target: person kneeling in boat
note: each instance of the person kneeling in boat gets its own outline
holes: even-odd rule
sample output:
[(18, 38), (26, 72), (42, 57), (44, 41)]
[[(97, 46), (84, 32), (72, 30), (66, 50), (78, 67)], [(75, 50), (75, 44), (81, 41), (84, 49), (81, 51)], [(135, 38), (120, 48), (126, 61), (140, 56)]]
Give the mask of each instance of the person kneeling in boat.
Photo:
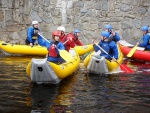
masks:
[[(143, 36), (141, 38), (139, 42), (138, 43), (137, 41), (137, 46), (142, 47), (146, 48), (144, 49), (146, 50), (150, 50), (150, 34), (148, 32), (149, 27), (148, 26), (144, 26), (141, 28)], [(142, 41), (142, 43), (140, 43), (141, 39)]]
[(38, 21), (32, 21), (32, 26), (30, 26), (27, 30), (27, 37), (25, 41), (26, 45), (28, 45), (33, 46), (36, 40), (38, 40), (38, 44), (39, 42), (42, 38), (39, 34), (38, 36), (38, 34), (40, 31), (38, 27)]
[[(114, 41), (109, 41), (108, 39), (110, 34), (108, 34), (110, 33), (106, 31), (102, 31), (100, 35), (102, 36), (100, 42), (97, 44), (103, 49), (102, 51), (95, 43), (93, 46), (95, 52), (99, 51), (100, 50), (101, 51), (100, 56), (104, 56), (106, 59), (116, 61), (118, 58), (118, 50), (116, 45)], [(103, 50), (104, 50), (108, 53), (107, 55)]]
[(116, 44), (120, 39), (120, 38), (117, 32), (113, 31), (112, 29), (113, 29), (111, 25), (105, 25), (104, 28), (105, 28), (108, 33), (109, 31), (109, 36), (108, 40), (110, 41), (114, 41)]
[(76, 29), (75, 29), (73, 33), (70, 33), (65, 36), (62, 42), (64, 43), (65, 47), (65, 48), (68, 52), (70, 49), (70, 48), (74, 48), (76, 46), (74, 45), (82, 46), (83, 45), (79, 39), (80, 34), (80, 30)]
[(63, 50), (65, 49), (64, 45), (59, 41), (60, 33), (61, 35), (60, 31), (53, 31), (52, 34), (52, 39), (51, 43), (46, 42), (45, 46), (46, 46), (48, 50), (47, 61), (55, 63), (63, 63), (64, 61), (60, 56), (58, 49)]

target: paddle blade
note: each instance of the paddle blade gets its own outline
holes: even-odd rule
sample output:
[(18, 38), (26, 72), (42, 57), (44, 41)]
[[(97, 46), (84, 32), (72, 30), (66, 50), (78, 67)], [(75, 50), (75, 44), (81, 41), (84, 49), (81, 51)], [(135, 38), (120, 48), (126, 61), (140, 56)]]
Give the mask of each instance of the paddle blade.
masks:
[(124, 64), (120, 64), (120, 67), (121, 71), (131, 73), (133, 73), (133, 70), (132, 70)]
[(69, 61), (73, 58), (71, 54), (65, 50), (59, 50), (59, 53), (62, 58), (66, 61)]
[(127, 55), (127, 57), (131, 57), (133, 55), (137, 48), (137, 44), (135, 47), (133, 47)]

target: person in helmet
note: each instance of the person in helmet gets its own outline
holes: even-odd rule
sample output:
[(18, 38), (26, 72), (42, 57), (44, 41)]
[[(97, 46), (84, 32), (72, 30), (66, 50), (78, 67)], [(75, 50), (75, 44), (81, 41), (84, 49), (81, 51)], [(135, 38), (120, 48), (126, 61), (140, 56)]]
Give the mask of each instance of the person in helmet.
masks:
[(70, 33), (65, 36), (63, 40), (63, 43), (65, 43), (64, 46), (65, 44), (65, 48), (68, 52), (70, 49), (70, 48), (74, 48), (76, 46), (74, 45), (82, 46), (83, 45), (79, 39), (78, 38), (80, 35), (80, 30), (76, 29), (72, 32), (74, 33)]
[(38, 27), (38, 21), (32, 21), (32, 26), (30, 26), (27, 30), (27, 37), (25, 41), (26, 45), (28, 45), (33, 46), (36, 40), (38, 40), (38, 44), (39, 42), (42, 38), (39, 34), (38, 36), (38, 34), (40, 31)]
[[(142, 35), (143, 35), (140, 40), (138, 43), (137, 41), (137, 45), (140, 47), (144, 47), (146, 51), (147, 50), (150, 50), (150, 34), (148, 32), (149, 26), (143, 26), (141, 27)], [(140, 43), (141, 39), (143, 41)]]
[(48, 51), (47, 60), (50, 62), (57, 63), (61, 63), (65, 61), (60, 57), (60, 55), (58, 49), (63, 50), (66, 48), (64, 46), (59, 40), (61, 33), (60, 31), (56, 30), (57, 31), (53, 31), (52, 34), (52, 41), (51, 39), (50, 43), (46, 41), (45, 43), (45, 47), (46, 46)]
[(110, 25), (105, 25), (104, 28), (107, 29), (105, 30), (109, 32), (110, 36), (109, 37), (109, 41), (111, 41), (111, 40), (115, 42), (118, 42), (120, 39), (119, 35), (117, 35), (119, 34), (113, 31), (112, 30), (112, 26)]
[[(109, 41), (108, 39), (110, 35), (110, 33), (106, 31), (102, 31), (100, 35), (101, 35), (101, 39), (99, 43), (98, 44), (101, 48), (107, 52), (109, 54), (107, 54), (103, 51), (97, 46), (95, 45), (97, 44), (93, 44), (94, 51), (96, 52), (100, 50), (101, 51), (100, 56), (104, 56), (105, 58), (111, 60), (109, 59), (116, 61), (118, 58), (118, 50), (116, 45), (114, 41)], [(113, 59), (111, 59), (112, 56)]]
[(63, 42), (63, 40), (65, 36), (65, 27), (61, 26), (60, 26), (56, 29), (61, 32), (60, 38), (60, 42), (64, 43)]

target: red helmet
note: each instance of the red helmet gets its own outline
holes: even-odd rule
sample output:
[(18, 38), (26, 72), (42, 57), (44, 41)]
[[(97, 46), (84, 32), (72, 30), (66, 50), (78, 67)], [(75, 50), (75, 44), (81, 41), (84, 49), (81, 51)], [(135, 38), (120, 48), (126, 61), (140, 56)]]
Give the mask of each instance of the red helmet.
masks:
[(52, 32), (52, 37), (55, 36), (61, 36), (61, 32), (57, 30)]

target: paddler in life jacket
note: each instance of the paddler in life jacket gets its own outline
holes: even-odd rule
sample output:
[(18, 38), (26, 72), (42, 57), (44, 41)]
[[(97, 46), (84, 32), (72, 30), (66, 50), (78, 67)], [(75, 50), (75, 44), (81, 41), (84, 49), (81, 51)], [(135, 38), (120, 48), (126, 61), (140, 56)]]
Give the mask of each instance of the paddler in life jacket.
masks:
[(107, 32), (109, 32), (110, 35), (108, 39), (110, 41), (114, 41), (116, 44), (120, 39), (120, 38), (117, 32), (113, 31), (112, 29), (113, 29), (111, 25), (105, 25), (104, 28), (105, 28)]
[(32, 26), (30, 26), (27, 30), (27, 37), (25, 41), (26, 45), (28, 45), (33, 46), (36, 40), (38, 41), (39, 44), (39, 41), (43, 38), (37, 34), (40, 32), (40, 31), (38, 27), (38, 21), (32, 21)]
[[(140, 47), (144, 47), (146, 51), (147, 50), (150, 50), (150, 33), (148, 33), (148, 31), (149, 27), (147, 26), (143, 26), (141, 29), (143, 35), (140, 40), (138, 43), (137, 41), (137, 45)], [(142, 40), (142, 42), (140, 41)], [(140, 44), (140, 42), (141, 42), (141, 43)]]
[(48, 50), (47, 60), (50, 62), (57, 63), (62, 63), (64, 61), (60, 56), (58, 49), (60, 50), (64, 50), (65, 48), (63, 44), (59, 41), (59, 39), (61, 32), (59, 31), (53, 31), (52, 34), (52, 41), (49, 41), (52, 43), (46, 43), (46, 46)]
[[(105, 31), (103, 31), (103, 33), (102, 31), (100, 35), (102, 36), (100, 42), (98, 44), (101, 48), (107, 52), (109, 54), (107, 54), (103, 51), (97, 46), (96, 45), (95, 43), (93, 46), (95, 52), (96, 52), (100, 50), (101, 51), (100, 56), (104, 56), (105, 58), (109, 60), (113, 60), (116, 61), (118, 58), (118, 50), (116, 45), (114, 41), (108, 41), (109, 35), (110, 35), (109, 32)], [(110, 58), (110, 56), (113, 58), (113, 59)]]
[(68, 51), (71, 49), (69, 48), (73, 48), (76, 46), (74, 45), (82, 46), (83, 45), (81, 41), (79, 39), (80, 34), (80, 30), (76, 29), (72, 32), (74, 33), (68, 33), (64, 38), (62, 42), (66, 44), (63, 45), (65, 45), (65, 49)]

